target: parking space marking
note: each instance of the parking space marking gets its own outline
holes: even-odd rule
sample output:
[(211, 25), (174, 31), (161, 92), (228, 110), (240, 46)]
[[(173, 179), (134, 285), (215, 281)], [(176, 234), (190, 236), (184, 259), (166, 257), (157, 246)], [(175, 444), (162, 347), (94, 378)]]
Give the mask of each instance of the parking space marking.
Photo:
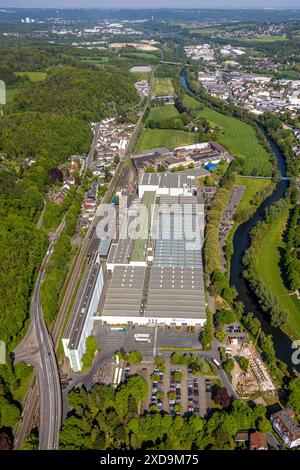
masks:
[(158, 329), (159, 328), (155, 327), (154, 337), (153, 348), (153, 357), (155, 357), (157, 353), (156, 354), (157, 344), (157, 337)]

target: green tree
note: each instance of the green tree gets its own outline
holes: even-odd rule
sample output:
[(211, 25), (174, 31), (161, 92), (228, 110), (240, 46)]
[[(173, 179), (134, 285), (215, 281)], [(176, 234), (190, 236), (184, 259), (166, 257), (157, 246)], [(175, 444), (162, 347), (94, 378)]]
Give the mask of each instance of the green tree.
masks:
[(164, 372), (165, 368), (165, 360), (164, 358), (160, 356), (156, 356), (155, 359), (155, 364), (157, 368), (158, 368), (160, 372)]
[(216, 316), (216, 321), (218, 326), (222, 326), (226, 324), (230, 324), (235, 322), (236, 318), (234, 313), (232, 310), (222, 309), (220, 310), (218, 310)]
[(142, 355), (140, 351), (133, 351), (129, 353), (128, 352), (127, 358), (127, 362), (130, 364), (137, 364), (142, 362)]
[(174, 374), (174, 380), (177, 381), (181, 381), (182, 379), (182, 373), (179, 371), (175, 371)]
[(182, 411), (182, 406), (180, 404), (176, 403), (174, 406), (174, 411), (177, 413), (181, 413)]
[(240, 367), (242, 367), (240, 368), (246, 372), (248, 371), (249, 365), (249, 359), (245, 358), (247, 357), (242, 356), (241, 355), (238, 359)]
[(206, 321), (203, 328), (201, 342), (202, 340), (202, 345), (205, 350), (210, 350), (212, 347), (214, 330), (213, 323), (213, 316), (211, 311), (207, 307), (206, 312)]
[(215, 336), (218, 340), (219, 342), (223, 342), (227, 338), (227, 334), (223, 331), (222, 330), (218, 330), (215, 334)]
[(295, 413), (300, 414), (300, 378), (296, 378), (291, 380), (288, 386), (288, 398), (287, 405), (293, 409)]
[(86, 350), (82, 358), (82, 361), (83, 369), (87, 369), (91, 367), (94, 359), (94, 357), (98, 347), (98, 343), (96, 338), (92, 336), (88, 336), (86, 340)]
[(257, 423), (259, 431), (263, 433), (272, 432), (272, 426), (269, 420), (264, 416), (261, 416), (257, 421)]
[(18, 407), (11, 403), (7, 403), (1, 406), (1, 426), (6, 427), (13, 427), (18, 421), (20, 417), (20, 411)]
[(234, 367), (234, 360), (231, 358), (230, 358), (226, 360), (224, 364), (223, 362), (223, 367), (228, 376), (231, 377), (231, 373)]
[(38, 433), (37, 429), (35, 429), (26, 437), (24, 442), (22, 446), (22, 450), (38, 450), (39, 444), (39, 440)]

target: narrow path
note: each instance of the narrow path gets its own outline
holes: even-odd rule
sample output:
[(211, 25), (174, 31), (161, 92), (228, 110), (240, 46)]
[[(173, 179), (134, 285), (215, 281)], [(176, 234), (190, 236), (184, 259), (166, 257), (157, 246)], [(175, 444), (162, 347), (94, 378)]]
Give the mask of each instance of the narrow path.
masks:
[(39, 229), (41, 228), (43, 221), (44, 214), (46, 209), (46, 201), (47, 200), (43, 199), (43, 208), (38, 221), (36, 225), (36, 228)]

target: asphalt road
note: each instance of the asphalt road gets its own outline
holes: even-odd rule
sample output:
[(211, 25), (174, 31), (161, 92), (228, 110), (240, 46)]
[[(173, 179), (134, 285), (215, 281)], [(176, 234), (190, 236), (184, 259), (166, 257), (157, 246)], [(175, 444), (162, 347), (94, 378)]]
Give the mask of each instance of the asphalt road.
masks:
[[(166, 330), (162, 327), (158, 327), (150, 329), (148, 327), (136, 326), (132, 328), (127, 327), (124, 332), (111, 331), (109, 327), (105, 325), (101, 325), (95, 322), (93, 332), (98, 341), (99, 347), (103, 352), (97, 365), (101, 364), (101, 361), (107, 360), (112, 357), (114, 353), (122, 348), (127, 352), (136, 349), (137, 344), (134, 339), (134, 333), (149, 333), (150, 343), (137, 343), (145, 361), (153, 361), (153, 357), (160, 351), (161, 354), (168, 357), (172, 354), (173, 350), (167, 350), (159, 349), (165, 346), (181, 347), (185, 345), (188, 353), (190, 347), (197, 348), (200, 346), (199, 339), (199, 330), (195, 334), (181, 333)], [(213, 359), (220, 361), (220, 357), (217, 340), (215, 340), (211, 351), (194, 351), (194, 353), (205, 359), (214, 366)], [(235, 398), (239, 397), (233, 388), (228, 378), (226, 373), (222, 368), (218, 368), (218, 373), (223, 386), (227, 389), (229, 395)]]
[(277, 439), (272, 432), (267, 432), (265, 435), (267, 442), (270, 447), (275, 450), (283, 450), (283, 449), (279, 443)]
[(40, 291), (45, 272), (45, 267), (49, 261), (53, 248), (65, 225), (64, 219), (53, 236), (53, 237), (43, 261), (36, 283), (30, 307), (31, 317), (31, 321), (29, 329), (24, 339), (14, 352), (14, 363), (25, 362), (31, 365), (35, 370), (37, 378), (37, 382), (30, 391), (23, 410), (21, 423), (18, 429), (15, 447), (19, 448), (23, 442), (38, 406), (38, 397), (40, 402), (39, 448), (45, 450), (58, 449), (58, 437), (61, 424), (61, 413), (62, 407), (60, 383), (58, 369), (53, 342), (45, 323), (40, 301)]

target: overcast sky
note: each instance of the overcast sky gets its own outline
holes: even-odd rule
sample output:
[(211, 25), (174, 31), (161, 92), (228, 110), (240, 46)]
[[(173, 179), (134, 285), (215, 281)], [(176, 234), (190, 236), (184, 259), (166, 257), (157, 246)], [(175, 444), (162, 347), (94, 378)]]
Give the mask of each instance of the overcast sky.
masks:
[(81, 7), (86, 8), (90, 7), (107, 8), (289, 8), (298, 7), (300, 10), (300, 0), (217, 0), (152, 0), (101, 0), (0, 0), (0, 7), (17, 7), (21, 8), (28, 7), (47, 7), (64, 8)]

